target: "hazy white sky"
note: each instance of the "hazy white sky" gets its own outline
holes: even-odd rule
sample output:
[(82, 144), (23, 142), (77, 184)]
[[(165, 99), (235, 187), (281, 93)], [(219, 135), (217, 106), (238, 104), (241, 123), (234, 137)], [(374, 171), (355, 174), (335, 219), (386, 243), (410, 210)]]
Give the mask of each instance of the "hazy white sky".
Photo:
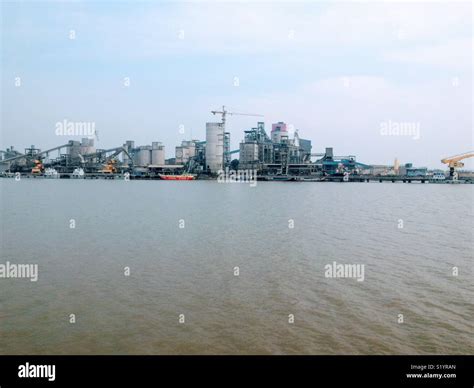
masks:
[[(313, 152), (322, 152), (326, 146), (333, 146), (337, 155), (355, 154), (362, 163), (391, 164), (395, 158), (422, 166), (441, 167), (440, 158), (473, 149), (472, 74), (472, 2), (275, 2), (94, 2), (2, 2), (2, 111), (0, 149), (13, 145), (20, 149), (33, 144), (43, 149), (65, 143), (69, 138), (57, 138), (54, 125), (61, 120), (94, 122), (100, 134), (99, 148), (118, 146), (130, 138), (138, 145), (161, 141), (165, 142), (167, 158), (174, 156), (174, 148), (182, 139), (205, 138), (205, 122), (215, 120), (210, 111), (224, 104), (235, 111), (264, 114), (267, 130), (273, 122), (284, 121), (298, 128), (300, 137), (313, 140)], [(245, 129), (255, 126), (259, 118), (232, 116), (228, 122), (233, 148), (237, 148)], [(409, 125), (418, 135), (395, 136), (383, 135), (380, 128), (387, 125)], [(130, 86), (124, 86), (124, 77), (130, 78)], [(21, 77), (21, 86), (14, 85), (17, 77)], [(184, 124), (184, 135), (178, 130)], [(471, 160), (466, 167), (474, 168)], [(72, 29), (76, 39), (70, 39)]]

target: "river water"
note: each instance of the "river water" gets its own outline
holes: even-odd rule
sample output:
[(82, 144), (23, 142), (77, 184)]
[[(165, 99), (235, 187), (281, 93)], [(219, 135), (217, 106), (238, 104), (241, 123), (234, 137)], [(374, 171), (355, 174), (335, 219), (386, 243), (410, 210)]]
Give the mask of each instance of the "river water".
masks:
[[(442, 354), (474, 353), (473, 223), (473, 186), (389, 183), (314, 183), (258, 182), (257, 187), (238, 183), (222, 184), (212, 181), (177, 182), (141, 181), (1, 179), (1, 263), (38, 264), (38, 280), (0, 277), (0, 354)], [(335, 263), (364, 265), (364, 279), (326, 277), (326, 265)]]

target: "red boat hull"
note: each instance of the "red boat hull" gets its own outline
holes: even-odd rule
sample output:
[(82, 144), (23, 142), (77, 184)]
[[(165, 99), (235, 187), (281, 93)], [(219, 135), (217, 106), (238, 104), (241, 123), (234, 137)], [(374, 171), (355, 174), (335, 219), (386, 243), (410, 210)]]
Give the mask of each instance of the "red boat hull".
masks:
[(165, 180), (195, 180), (196, 178), (192, 175), (169, 175), (159, 174), (160, 179)]

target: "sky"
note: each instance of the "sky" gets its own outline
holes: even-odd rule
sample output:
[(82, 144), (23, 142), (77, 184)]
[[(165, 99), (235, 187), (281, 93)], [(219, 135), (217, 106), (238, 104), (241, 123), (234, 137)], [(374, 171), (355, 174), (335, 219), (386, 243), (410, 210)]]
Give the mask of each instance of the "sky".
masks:
[[(186, 2), (78, 1), (20, 2), (6, 1), (1, 4), (1, 115), (0, 150), (13, 145), (20, 150), (32, 144), (44, 150), (81, 137), (57, 136), (57, 122), (92, 122), (99, 133), (98, 148), (112, 148), (134, 139), (137, 146), (160, 140), (166, 145), (166, 158), (174, 157), (174, 148), (185, 139), (205, 139), (205, 122), (220, 120), (210, 112), (226, 105), (230, 111), (265, 115), (261, 117), (235, 115), (228, 117), (227, 129), (231, 134), (232, 149), (237, 149), (245, 131), (263, 120), (269, 133), (272, 123), (283, 121), (298, 131), (300, 137), (312, 140), (313, 152), (323, 152), (326, 147), (333, 147), (335, 155), (356, 155), (358, 161), (370, 164), (393, 164), (394, 159), (432, 168), (443, 168), (440, 158), (473, 150), (473, 101), (472, 96), (473, 6), (471, 2), (341, 2), (337, 1), (263, 2), (240, 1), (236, 2), (204, 1)], [(474, 169), (474, 160), (466, 161), (466, 168)]]

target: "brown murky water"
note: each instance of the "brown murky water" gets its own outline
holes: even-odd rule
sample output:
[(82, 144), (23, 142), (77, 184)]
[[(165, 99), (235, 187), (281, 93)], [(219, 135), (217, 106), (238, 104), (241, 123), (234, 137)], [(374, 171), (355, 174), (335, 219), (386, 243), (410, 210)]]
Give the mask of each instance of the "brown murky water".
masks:
[[(473, 354), (473, 186), (372, 183), (259, 183), (256, 188), (241, 184), (218, 184), (214, 182), (156, 182), (24, 180), (19, 181), (1, 179), (1, 262), (39, 264), (38, 282), (21, 279), (0, 279), (0, 354), (406, 354)], [(365, 264), (365, 281), (345, 278), (326, 278), (324, 265), (335, 262)], [(69, 323), (70, 314), (76, 314), (76, 324)], [(452, 268), (459, 267), (459, 276), (453, 276)], [(130, 276), (124, 276), (124, 267), (130, 267)], [(179, 323), (179, 314), (184, 314), (185, 323)], [(74, 219), (77, 227), (70, 229), (70, 220)], [(404, 323), (398, 323), (399, 314), (403, 314)], [(294, 314), (294, 323), (289, 323), (289, 315)], [(239, 276), (234, 276), (235, 267), (239, 267)]]

